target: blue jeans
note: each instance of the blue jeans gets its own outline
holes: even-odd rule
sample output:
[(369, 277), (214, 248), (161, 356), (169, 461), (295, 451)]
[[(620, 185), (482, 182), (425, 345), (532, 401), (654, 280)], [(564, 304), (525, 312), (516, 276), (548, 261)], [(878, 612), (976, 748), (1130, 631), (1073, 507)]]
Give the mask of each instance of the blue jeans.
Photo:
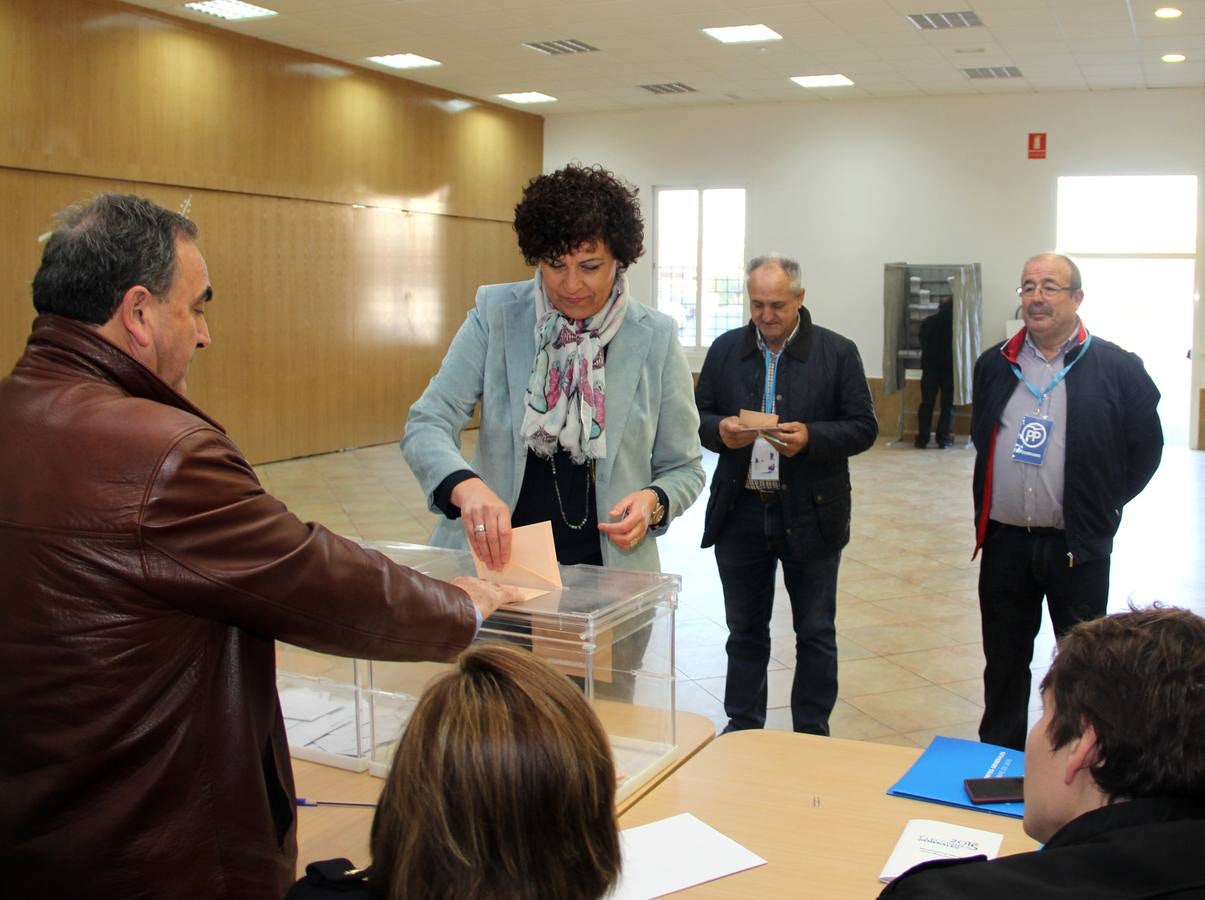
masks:
[(806, 560), (797, 556), (785, 542), (782, 506), (777, 502), (764, 502), (755, 491), (743, 491), (716, 542), (716, 559), (724, 591), (729, 637), (727, 641), (727, 677), (724, 706), (730, 721), (726, 730), (761, 728), (765, 724), (767, 699), (767, 671), (770, 655), (770, 623), (774, 599), (776, 566), (781, 563), (791, 605), (796, 644), (795, 670), (791, 696), (792, 723), (794, 731), (828, 735), (828, 720), (837, 697), (837, 650), (835, 632), (835, 607), (840, 551)]

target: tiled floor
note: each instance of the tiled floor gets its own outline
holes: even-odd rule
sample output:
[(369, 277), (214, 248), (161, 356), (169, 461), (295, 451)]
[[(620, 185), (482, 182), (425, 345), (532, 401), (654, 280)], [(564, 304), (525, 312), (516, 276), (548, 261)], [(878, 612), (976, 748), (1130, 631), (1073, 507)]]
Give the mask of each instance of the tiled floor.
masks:
[[(970, 483), (974, 452), (966, 448), (922, 451), (883, 443), (852, 461), (854, 492), (853, 538), (842, 558), (837, 620), (840, 662), (840, 691), (831, 730), (838, 737), (924, 746), (935, 733), (974, 738), (981, 709), (981, 655), (976, 594), (977, 564), (970, 559), (973, 543)], [(1129, 600), (1144, 606), (1156, 600), (1205, 611), (1205, 454), (1168, 448), (1161, 469), (1145, 492), (1127, 507), (1114, 552), (1110, 609), (1124, 609)], [(265, 487), (305, 520), (317, 520), (340, 533), (365, 539), (425, 543), (434, 521), (395, 444), (257, 466)], [(723, 600), (712, 552), (699, 549), (704, 501), (702, 497), (659, 543), (663, 571), (683, 574), (677, 622), (678, 705), (722, 723), (725, 672)], [(790, 729), (789, 697), (794, 656), (788, 601), (781, 582), (773, 620), (768, 727)], [(1035, 684), (1049, 662), (1053, 641), (1048, 620), (1035, 646)], [(471, 454), (475, 434), (465, 434), (465, 453)], [(716, 457), (706, 453), (709, 478)]]

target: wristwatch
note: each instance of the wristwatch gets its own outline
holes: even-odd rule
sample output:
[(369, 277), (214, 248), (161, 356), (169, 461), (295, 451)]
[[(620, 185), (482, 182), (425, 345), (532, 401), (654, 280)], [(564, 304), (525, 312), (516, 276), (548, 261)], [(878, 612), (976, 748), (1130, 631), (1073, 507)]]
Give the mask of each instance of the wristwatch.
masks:
[(646, 489), (654, 493), (656, 500), (656, 505), (651, 515), (650, 520), (651, 526), (656, 527), (660, 525), (665, 518), (666, 509), (662, 501), (660, 492), (651, 487)]

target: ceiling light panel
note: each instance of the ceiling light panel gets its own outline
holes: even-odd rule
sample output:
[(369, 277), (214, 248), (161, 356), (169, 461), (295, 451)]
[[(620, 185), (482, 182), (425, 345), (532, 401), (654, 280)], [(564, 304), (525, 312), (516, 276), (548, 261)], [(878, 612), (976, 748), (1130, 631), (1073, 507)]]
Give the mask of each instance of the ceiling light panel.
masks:
[(1187, 57), (1183, 54), (1177, 53), (1170, 53), (1162, 56), (1161, 60), (1167, 63), (1180, 63), (1185, 61)]
[(1168, 19), (1172, 19), (1180, 17), (1183, 13), (1180, 9), (1172, 7), (1161, 7), (1163, 8), (1156, 9), (1154, 15), (1159, 18)]
[(576, 39), (564, 39), (559, 40), (532, 42), (524, 42), (523, 46), (547, 55), (553, 56), (584, 53), (597, 52), (598, 48)]
[(185, 8), (198, 12), (231, 21), (277, 16), (277, 11), (236, 0), (206, 0), (206, 2), (191, 2), (183, 4)]
[(828, 75), (798, 76), (789, 79), (802, 87), (809, 88), (849, 86), (855, 83), (843, 74), (832, 74)]
[(921, 30), (942, 30), (954, 28), (982, 27), (983, 23), (973, 11), (968, 10), (959, 12), (943, 12), (911, 14), (906, 17), (917, 28)]
[(500, 99), (519, 104), (529, 104), (536, 103), (555, 102), (557, 98), (539, 92), (531, 91), (526, 92), (504, 93), (495, 95)]
[(782, 36), (763, 24), (709, 28), (702, 29), (705, 34), (723, 43), (745, 43), (781, 40)]
[(442, 65), (439, 61), (433, 60), (416, 54), (406, 53), (368, 57), (369, 61), (395, 69), (407, 69), (431, 67)]

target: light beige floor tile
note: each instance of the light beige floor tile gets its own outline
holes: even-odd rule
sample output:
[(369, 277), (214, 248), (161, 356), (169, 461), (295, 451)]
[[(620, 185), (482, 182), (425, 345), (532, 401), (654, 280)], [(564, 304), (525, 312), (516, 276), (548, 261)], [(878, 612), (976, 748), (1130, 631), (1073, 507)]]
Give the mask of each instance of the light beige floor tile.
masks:
[(928, 593), (928, 589), (917, 583), (893, 576), (881, 576), (858, 581), (848, 586), (847, 591), (860, 599), (873, 601), (901, 597), (911, 597)]
[(969, 603), (962, 592), (926, 592), (921, 600), (914, 596), (899, 598), (890, 598), (874, 601), (882, 608), (908, 614), (912, 619), (968, 613), (974, 613), (978, 620), (978, 598)]
[(977, 644), (950, 646), (929, 650), (916, 651), (888, 656), (885, 660), (914, 673), (932, 683), (942, 684), (970, 679), (983, 672), (984, 659), (981, 647)]
[(950, 645), (951, 641), (948, 637), (935, 631), (922, 621), (907, 623), (861, 627), (846, 630), (844, 634), (871, 651), (881, 655), (889, 655)]
[(977, 643), (981, 641), (981, 619), (977, 609), (976, 611), (950, 615), (937, 615), (928, 619), (928, 623), (935, 631), (944, 635), (958, 643)]
[(909, 610), (891, 609), (882, 604), (886, 601), (875, 602), (867, 601), (855, 604), (837, 604), (836, 626), (839, 631), (845, 631), (853, 628), (877, 625), (890, 625), (916, 620), (915, 608)]
[(960, 681), (944, 683), (942, 687), (952, 691), (981, 707), (983, 706), (983, 683), (981, 675)]
[(949, 724), (934, 728), (926, 728), (906, 733), (907, 737), (921, 746), (928, 746), (932, 739), (938, 735), (942, 736), (974, 741), (979, 741), (978, 733), (979, 717), (967, 722)]
[(874, 652), (858, 643), (846, 635), (837, 633), (838, 659), (841, 662), (875, 656)]
[(928, 727), (934, 727), (977, 719), (981, 711), (977, 705), (954, 693), (937, 686), (931, 686), (845, 698), (851, 705), (899, 732), (906, 733)]
[(884, 736), (892, 733), (891, 729), (886, 725), (838, 698), (830, 719), (830, 732), (833, 737), (855, 740), (865, 740)]
[(881, 657), (842, 661), (839, 666), (839, 691), (842, 698), (925, 686), (931, 683), (924, 678)]

